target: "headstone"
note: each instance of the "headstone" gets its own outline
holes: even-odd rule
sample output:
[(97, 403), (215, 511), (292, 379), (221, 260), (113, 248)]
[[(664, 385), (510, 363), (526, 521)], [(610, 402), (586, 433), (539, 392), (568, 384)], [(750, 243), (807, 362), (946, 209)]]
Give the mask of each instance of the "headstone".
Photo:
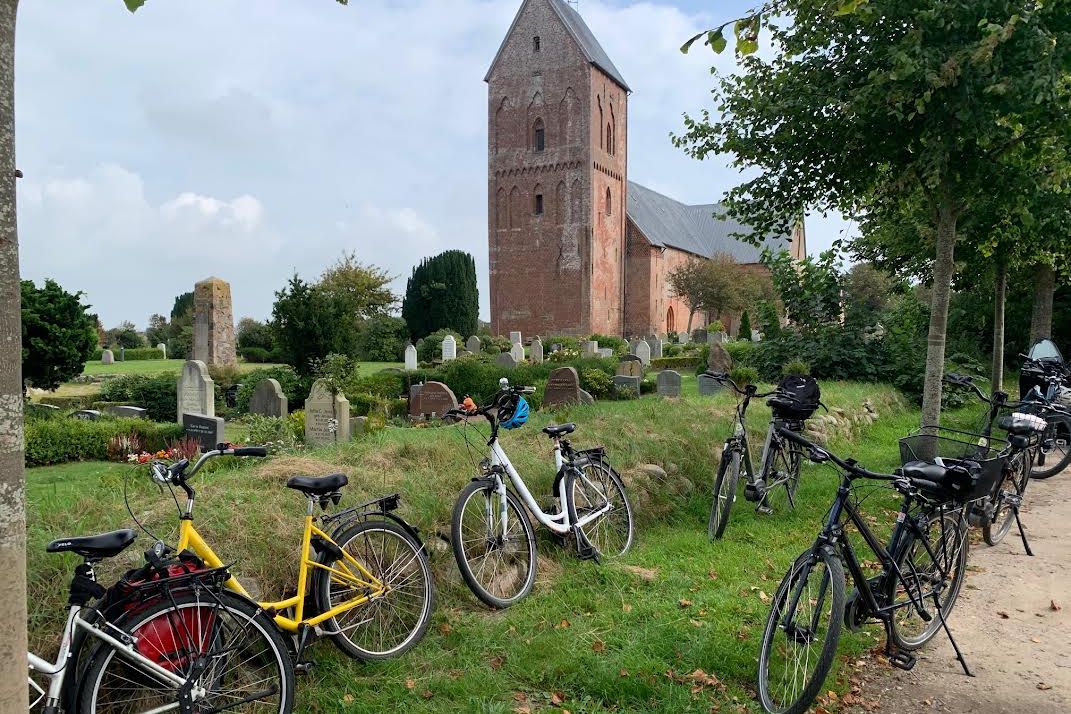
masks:
[(167, 349), (166, 344), (161, 342), (156, 345), (156, 349), (160, 351), (163, 359), (167, 360)]
[(613, 357), (613, 348), (598, 348), (598, 355), (603, 358), (608, 358)]
[(103, 349), (102, 354), (101, 363), (106, 365), (114, 363), (114, 355), (111, 349)]
[(474, 355), (474, 353), (466, 349), (461, 349), (458, 353), (458, 358), (466, 357), (470, 357)]
[(237, 397), (242, 385), (238, 384), (232, 385), (225, 390), (223, 394), (225, 403), (228, 408), (235, 408), (237, 405)]
[(368, 417), (366, 416), (358, 416), (351, 419), (351, 438), (362, 436), (367, 433)]
[(704, 329), (700, 328), (693, 331), (692, 338), (694, 342), (701, 344), (707, 342), (708, 331)]
[(698, 385), (698, 391), (700, 396), (710, 396), (715, 394), (724, 387), (712, 377), (702, 374), (697, 377)]
[(575, 367), (560, 367), (550, 373), (545, 389), (543, 402), (544, 406), (551, 407), (578, 403), (580, 398), (579, 377)]
[(257, 383), (250, 400), (249, 407), (249, 413), (274, 417), (286, 417), (288, 413), (288, 400), (278, 381), (273, 378), (266, 378)]
[(588, 357), (594, 356), (598, 353), (599, 347), (597, 341), (590, 340), (583, 343), (583, 351), (582, 349), (583, 356)]
[(323, 379), (314, 381), (309, 397), (305, 400), (305, 440), (309, 446), (319, 446), (340, 443), (348, 440), (351, 433), (349, 419), (349, 401), (341, 394), (333, 394)]
[(637, 344), (641, 341), (637, 338), (631, 339), (628, 344), (629, 346), (629, 353), (636, 354), (636, 350)]
[(613, 377), (613, 382), (619, 394), (628, 394), (632, 397), (638, 398), (640, 395), (640, 386), (642, 378), (638, 376), (632, 376), (619, 374)]
[(624, 376), (642, 378), (643, 374), (643, 368), (642, 361), (634, 355), (628, 355), (617, 365), (616, 374), (619, 376)]
[(411, 344), (406, 346), (404, 353), (404, 366), (405, 370), (416, 370), (418, 365), (417, 354), (417, 348)]
[(112, 406), (105, 409), (106, 413), (112, 416), (124, 418), (136, 418), (147, 419), (148, 417), (146, 409), (134, 406)]
[(557, 352), (561, 350), (562, 350), (563, 346), (562, 343), (553, 343), (551, 346), (551, 353)]
[(678, 334), (678, 344), (688, 344), (690, 340), (690, 335), (686, 332), (682, 332)]
[(579, 398), (580, 404), (587, 405), (591, 405), (595, 403), (595, 398), (591, 394), (581, 388), (579, 391)]
[(733, 366), (732, 359), (724, 345), (720, 343), (714, 343), (709, 345), (708, 363), (707, 366), (708, 371), (720, 373), (727, 373), (731, 371)]
[(447, 411), (458, 408), (458, 403), (456, 397), (450, 388), (441, 382), (429, 381), (423, 385), (420, 394), (420, 409), (423, 416), (435, 415), (441, 418)]
[(83, 409), (73, 412), (70, 416), (70, 418), (81, 420), (90, 421), (98, 420), (101, 416), (101, 411), (90, 409)]
[(650, 365), (651, 361), (651, 351), (649, 345), (644, 341), (641, 340), (637, 342), (635, 355), (640, 358), (644, 365)]
[(663, 357), (663, 343), (660, 337), (652, 336), (645, 339), (650, 351), (650, 355), (652, 359), (659, 359)]
[(237, 364), (230, 284), (214, 276), (197, 283), (194, 287), (193, 359), (209, 364), (233, 365)]
[(665, 397), (679, 397), (681, 392), (681, 375), (677, 372), (673, 370), (664, 370), (657, 375), (657, 390), (659, 395)]
[(482, 350), (482, 345), (481, 341), (477, 336), (473, 335), (468, 338), (466, 342), (466, 349), (474, 354), (479, 354)]
[(533, 364), (541, 364), (544, 359), (544, 352), (543, 345), (539, 337), (537, 336), (530, 345), (529, 350), (529, 355)]
[(442, 360), (444, 362), (451, 361), (456, 358), (456, 341), (453, 335), (448, 335), (443, 339), (441, 348)]
[(708, 338), (708, 344), (722, 344), (727, 340), (728, 336), (726, 332), (722, 331), (715, 332), (709, 333)]
[(496, 355), (495, 364), (501, 367), (512, 369), (518, 364), (511, 351)]
[(524, 346), (518, 342), (512, 344), (510, 351), (511, 355), (517, 364), (519, 364), (525, 360), (525, 353)]
[(183, 424), (183, 415), (189, 413), (211, 417), (215, 417), (214, 404), (214, 383), (209, 374), (204, 362), (197, 360), (189, 360), (185, 362), (177, 387), (177, 421)]
[(757, 330), (752, 329), (751, 334), (751, 342), (760, 342), (762, 338), (761, 333)]
[(519, 331), (510, 331), (510, 338), (511, 344), (522, 344), (522, 333)]
[(410, 386), (409, 401), (409, 415), (413, 417), (418, 417), (422, 415), (420, 404), (420, 395), (424, 384), (416, 384)]
[(218, 417), (186, 412), (182, 417), (182, 423), (186, 435), (195, 439), (203, 452), (215, 449), (217, 445), (226, 441), (224, 431), (225, 427), (224, 420)]

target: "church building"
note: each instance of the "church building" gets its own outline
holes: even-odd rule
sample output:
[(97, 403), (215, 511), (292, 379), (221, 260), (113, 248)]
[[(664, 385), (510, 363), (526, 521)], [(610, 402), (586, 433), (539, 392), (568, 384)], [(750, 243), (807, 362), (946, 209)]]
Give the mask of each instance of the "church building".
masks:
[[(708, 258), (717, 253), (730, 253), (740, 264), (759, 266), (760, 249), (730, 237), (740, 226), (713, 217), (719, 205), (686, 205), (630, 180), (628, 169), (628, 99), (632, 90), (576, 10), (564, 0), (524, 0), (484, 79), (488, 85), (488, 153), (490, 305), (493, 332), (500, 335), (516, 329), (527, 335), (662, 335), (687, 328), (688, 305), (671, 295), (667, 276), (693, 257)], [(790, 235), (768, 239), (767, 246), (787, 249), (799, 260), (807, 253), (802, 221)]]

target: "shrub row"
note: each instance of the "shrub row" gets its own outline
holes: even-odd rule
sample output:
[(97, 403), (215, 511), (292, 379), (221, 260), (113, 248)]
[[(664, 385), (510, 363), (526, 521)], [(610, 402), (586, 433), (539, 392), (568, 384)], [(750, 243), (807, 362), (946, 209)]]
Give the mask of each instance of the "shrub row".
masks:
[(159, 422), (169, 422), (174, 420), (177, 412), (177, 377), (173, 375), (145, 375), (134, 374), (121, 376), (106, 381), (102, 385), (99, 401), (129, 403), (145, 408), (149, 419)]
[(138, 419), (102, 419), (95, 421), (85, 421), (74, 419), (29, 420), (25, 426), (25, 463), (29, 467), (85, 460), (104, 460), (108, 458), (108, 441), (117, 435), (137, 436), (145, 450), (154, 451), (165, 448), (170, 440), (183, 437), (183, 426), (174, 423), (160, 424)]
[[(126, 349), (123, 353), (123, 361), (134, 361), (157, 360), (165, 359), (165, 355), (163, 351), (153, 347), (151, 348), (136, 348)], [(93, 353), (92, 360), (99, 362), (102, 358), (104, 348), (96, 348)], [(118, 348), (111, 348), (117, 362), (120, 357), (120, 353)]]
[(693, 355), (691, 356), (681, 356), (656, 358), (651, 360), (651, 367), (654, 369), (671, 369), (676, 371), (691, 369), (699, 366), (705, 364), (705, 360), (700, 355)]

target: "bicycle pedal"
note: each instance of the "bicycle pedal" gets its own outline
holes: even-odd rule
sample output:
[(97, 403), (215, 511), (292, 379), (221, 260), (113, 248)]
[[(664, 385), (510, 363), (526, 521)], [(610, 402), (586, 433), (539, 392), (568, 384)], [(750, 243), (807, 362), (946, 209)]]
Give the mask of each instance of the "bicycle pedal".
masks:
[(761, 504), (756, 507), (756, 512), (762, 515), (773, 515), (774, 511), (769, 505)]
[(902, 651), (888, 653), (888, 658), (891, 665), (904, 671), (911, 671), (917, 663), (917, 659), (912, 653)]
[(296, 674), (309, 674), (315, 665), (315, 661), (306, 661), (302, 662), (294, 663), (294, 669)]
[(752, 502), (757, 502), (763, 497), (754, 484), (749, 483), (745, 485), (744, 495), (746, 500)]

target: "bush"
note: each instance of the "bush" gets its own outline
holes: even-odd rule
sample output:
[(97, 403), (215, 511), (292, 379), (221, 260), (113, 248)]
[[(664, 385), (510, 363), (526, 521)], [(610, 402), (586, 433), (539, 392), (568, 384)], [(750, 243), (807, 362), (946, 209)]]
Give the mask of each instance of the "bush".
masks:
[(89, 408), (93, 401), (97, 400), (98, 395), (92, 394), (86, 395), (50, 396), (42, 396), (38, 401), (42, 404), (50, 405), (58, 407), (63, 410), (67, 410), (71, 411), (80, 409)]
[(484, 335), (480, 336), (481, 342), (481, 351), (486, 354), (495, 355), (505, 352), (509, 352), (512, 346), (509, 337)]
[(878, 381), (884, 378), (886, 371), (886, 357), (880, 340), (868, 340), (864, 331), (857, 329), (847, 329), (839, 324), (820, 326), (806, 333), (787, 328), (775, 339), (765, 340), (754, 345), (750, 362), (765, 380), (774, 381), (781, 377), (783, 366), (791, 362), (803, 362), (810, 366), (812, 375), (819, 379)]
[(712, 333), (721, 332), (725, 331), (724, 325), (721, 320), (715, 319), (707, 325), (706, 330), (707, 328), (708, 333)]
[(759, 373), (755, 368), (749, 367), (735, 367), (730, 373), (730, 377), (736, 384), (742, 388), (748, 384), (757, 384), (759, 377)]
[(173, 375), (134, 375), (121, 375), (102, 384), (100, 395), (102, 401), (121, 402), (132, 404), (146, 409), (148, 418), (158, 422), (174, 422), (177, 412), (177, 378)]
[(686, 370), (701, 366), (705, 366), (706, 363), (701, 354), (694, 356), (682, 356), (657, 358), (651, 360), (651, 367), (658, 370), (671, 369), (679, 371)]
[[(355, 344), (355, 351), (358, 358), (365, 361), (394, 362), (402, 360), (408, 336), (408, 329), (405, 321), (401, 318), (388, 316), (378, 316), (367, 319), (360, 325)], [(463, 348), (463, 344), (459, 342), (459, 350)]]
[(752, 355), (756, 346), (755, 343), (744, 340), (731, 340), (722, 344), (728, 352), (733, 361), (734, 366), (750, 366), (752, 362)]
[(248, 420), (248, 443), (267, 447), (270, 453), (277, 453), (284, 449), (293, 447), (296, 441), (287, 418), (262, 415), (251, 415)]
[(307, 397), (311, 387), (311, 381), (300, 377), (292, 367), (281, 365), (274, 367), (257, 369), (244, 374), (237, 394), (236, 411), (240, 413), (248, 413), (250, 400), (257, 384), (264, 379), (273, 378), (279, 382), (291, 408), (301, 404)]
[(751, 340), (752, 329), (749, 315), (747, 311), (744, 311), (741, 316), (738, 328), (738, 337), (742, 340)]
[(589, 368), (583, 370), (580, 374), (580, 387), (597, 399), (608, 399), (613, 395), (615, 386), (612, 377), (604, 371), (594, 368)]
[[(391, 372), (380, 372), (358, 377), (353, 386), (355, 393), (364, 393), (387, 398), (396, 398), (407, 394), (406, 381), (404, 375)], [(351, 396), (347, 393), (347, 397)]]
[(783, 365), (782, 370), (782, 376), (807, 376), (811, 374), (811, 368), (809, 364), (800, 360), (792, 360)]
[(290, 413), (287, 418), (287, 423), (291, 434), (297, 442), (304, 443), (305, 437), (305, 411), (302, 409)]
[(657, 385), (656, 381), (648, 378), (645, 378), (640, 384), (640, 395), (652, 394), (657, 392)]
[(212, 364), (207, 366), (209, 375), (213, 380), (215, 387), (219, 390), (226, 389), (239, 383), (242, 375), (240, 368), (236, 365)]
[(170, 338), (167, 343), (167, 352), (170, 357), (174, 359), (188, 359), (192, 352), (193, 340), (193, 335), (192, 326), (186, 325), (181, 327), (179, 334)]
[[(135, 361), (158, 360), (166, 359), (163, 351), (153, 347), (150, 348), (138, 348), (126, 349), (122, 352), (123, 361)], [(120, 358), (120, 353), (117, 351), (113, 354), (118, 362)]]
[(51, 408), (51, 406), (39, 403), (26, 403), (24, 406), (24, 417), (25, 421), (44, 420), (60, 418), (65, 416), (64, 410), (56, 408)]
[(141, 449), (153, 452), (165, 448), (170, 440), (182, 437), (184, 428), (177, 424), (156, 424), (145, 420), (133, 419), (109, 419), (104, 418), (94, 421), (86, 421), (75, 419), (56, 419), (26, 422), (25, 460), (28, 467), (38, 466), (84, 460), (104, 460), (108, 458), (109, 441), (118, 436), (135, 437)]
[(628, 354), (629, 344), (624, 339), (614, 336), (609, 336), (596, 333), (589, 336), (588, 340), (596, 341), (600, 348), (609, 348), (613, 350), (615, 354)]
[(260, 347), (245, 347), (239, 349), (239, 354), (247, 363), (267, 363), (271, 361), (271, 354), (267, 349)]

